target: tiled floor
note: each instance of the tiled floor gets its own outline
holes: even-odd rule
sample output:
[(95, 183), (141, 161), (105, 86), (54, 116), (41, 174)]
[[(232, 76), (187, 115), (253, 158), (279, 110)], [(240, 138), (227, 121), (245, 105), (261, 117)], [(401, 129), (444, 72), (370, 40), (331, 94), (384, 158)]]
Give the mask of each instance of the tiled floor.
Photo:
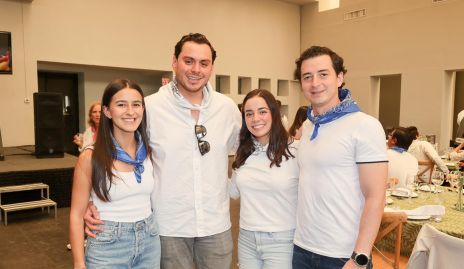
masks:
[[(69, 222), (69, 208), (59, 208), (57, 220), (54, 219), (52, 210), (49, 214), (40, 210), (13, 212), (8, 214), (8, 226), (0, 223), (0, 269), (51, 269), (72, 268), (72, 258), (71, 251), (67, 250)], [(233, 227), (234, 246), (237, 245), (236, 239), (238, 234), (239, 201), (231, 201), (231, 207)], [(236, 249), (234, 249), (233, 265), (237, 264), (236, 253)], [(235, 265), (233, 269), (237, 268)]]
[[(72, 268), (72, 257), (71, 252), (67, 250), (66, 245), (68, 242), (69, 208), (60, 208), (58, 211), (58, 217), (56, 221), (53, 217), (53, 213), (48, 214), (39, 210), (31, 211), (13, 212), (8, 215), (8, 226), (4, 226), (3, 221), (0, 225), (0, 269), (57, 269)], [(234, 247), (237, 246), (238, 225), (239, 213), (239, 201), (231, 200), (231, 209), (232, 231), (234, 241)], [(391, 268), (379, 257), (374, 252), (374, 268)], [(235, 248), (232, 269), (237, 269), (236, 247)], [(406, 268), (407, 258), (403, 256), (400, 268)]]
[(8, 226), (4, 226), (3, 221), (0, 225), (0, 269), (38, 269), (53, 268), (58, 269), (63, 268), (72, 268), (72, 259), (71, 254), (66, 247), (68, 235), (68, 222), (69, 208), (59, 208), (57, 220), (53, 218), (53, 209), (48, 215), (46, 211), (37, 210), (14, 212), (8, 214)]

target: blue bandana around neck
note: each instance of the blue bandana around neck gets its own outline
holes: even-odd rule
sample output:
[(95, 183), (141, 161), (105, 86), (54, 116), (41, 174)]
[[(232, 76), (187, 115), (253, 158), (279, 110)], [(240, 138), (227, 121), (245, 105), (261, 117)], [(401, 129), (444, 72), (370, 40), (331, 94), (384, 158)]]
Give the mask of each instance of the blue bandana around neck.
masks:
[(147, 156), (147, 152), (140, 133), (137, 130), (136, 134), (137, 146), (135, 160), (126, 152), (119, 145), (113, 135), (111, 137), (115, 146), (116, 151), (114, 156), (114, 159), (118, 160), (123, 162), (134, 166), (134, 171), (137, 182), (140, 183), (142, 179), (141, 176), (144, 171), (143, 163)]
[(406, 151), (406, 150), (400, 147), (395, 146), (393, 147), (389, 148), (401, 154), (402, 153)]
[(347, 89), (340, 89), (338, 93), (341, 102), (336, 106), (322, 115), (318, 115), (314, 116), (312, 114), (312, 109), (311, 105), (308, 109), (307, 114), (308, 119), (314, 124), (313, 132), (310, 138), (311, 141), (316, 138), (318, 134), (318, 130), (321, 124), (325, 124), (335, 120), (347, 114), (360, 111), (360, 109), (355, 101), (351, 97), (350, 91)]

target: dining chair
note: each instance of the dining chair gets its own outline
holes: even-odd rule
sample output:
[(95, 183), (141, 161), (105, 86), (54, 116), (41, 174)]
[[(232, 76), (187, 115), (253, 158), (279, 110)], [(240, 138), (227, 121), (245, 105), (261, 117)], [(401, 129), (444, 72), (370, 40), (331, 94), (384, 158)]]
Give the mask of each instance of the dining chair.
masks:
[(394, 260), (392, 261), (384, 256), (375, 246), (374, 250), (378, 251), (385, 260), (387, 262), (392, 265), (394, 269), (399, 269), (400, 254), (402, 237), (403, 226), (407, 221), (407, 216), (405, 212), (384, 212), (382, 217), (381, 226), (377, 235), (375, 242), (376, 243), (381, 240), (387, 235), (396, 229), (395, 237)]
[(433, 161), (429, 160), (418, 160), (419, 170), (421, 170), (421, 168), (425, 167), (425, 169), (421, 171), (417, 174), (418, 178), (421, 179), (421, 176), (427, 173), (428, 173), (428, 182), (425, 183), (431, 184), (432, 175), (434, 170), (435, 163)]
[(447, 269), (463, 268), (464, 262), (464, 240), (441, 232), (429, 224), (425, 224), (421, 229), (418, 235), (411, 255), (407, 267), (409, 269), (430, 269), (434, 268)]

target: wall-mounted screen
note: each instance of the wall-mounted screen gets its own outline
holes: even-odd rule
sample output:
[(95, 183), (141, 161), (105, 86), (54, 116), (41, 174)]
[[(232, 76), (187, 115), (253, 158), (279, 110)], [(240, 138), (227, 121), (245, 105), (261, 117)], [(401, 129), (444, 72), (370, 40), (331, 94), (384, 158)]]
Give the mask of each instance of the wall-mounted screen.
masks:
[(13, 69), (12, 66), (12, 55), (11, 38), (11, 34), (10, 32), (6, 32), (0, 31), (0, 74), (12, 74)]

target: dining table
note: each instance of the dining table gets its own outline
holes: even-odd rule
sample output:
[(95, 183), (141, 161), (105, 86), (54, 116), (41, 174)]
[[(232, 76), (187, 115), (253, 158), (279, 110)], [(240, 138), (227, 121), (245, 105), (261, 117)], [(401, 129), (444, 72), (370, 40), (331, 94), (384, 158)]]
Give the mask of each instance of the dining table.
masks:
[[(443, 205), (445, 208), (445, 213), (438, 222), (431, 215), (430, 219), (426, 216), (420, 219), (408, 219), (407, 223), (403, 226), (401, 246), (401, 255), (409, 257), (413, 248), (418, 234), (423, 225), (427, 223), (439, 230), (449, 235), (464, 239), (464, 211), (460, 211), (456, 209), (459, 195), (455, 188), (441, 186), (437, 187), (438, 193), (427, 191), (423, 191), (416, 189), (417, 197), (413, 198), (403, 196), (399, 197), (393, 196), (387, 197), (391, 203), (387, 205), (385, 211), (409, 210), (417, 208), (424, 205)], [(395, 244), (395, 233), (391, 233), (383, 239), (375, 244), (378, 249), (393, 252)], [(430, 188), (424, 188), (427, 190), (434, 189), (433, 186)], [(464, 202), (464, 195), (461, 197)]]

